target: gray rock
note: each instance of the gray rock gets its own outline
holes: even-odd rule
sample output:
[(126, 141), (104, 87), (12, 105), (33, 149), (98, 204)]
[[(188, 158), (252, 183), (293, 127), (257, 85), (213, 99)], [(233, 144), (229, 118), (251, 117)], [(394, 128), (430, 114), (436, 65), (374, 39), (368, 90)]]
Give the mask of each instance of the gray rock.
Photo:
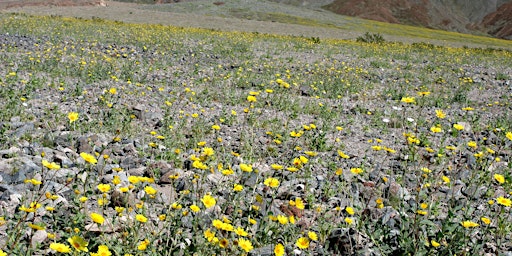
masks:
[(2, 192), (1, 197), (0, 195), (0, 200), (3, 201), (11, 200), (11, 196), (16, 194), (20, 195), (20, 199), (21, 199), (21, 195), (15, 189), (12, 185), (2, 184), (0, 184), (0, 192)]
[(26, 157), (16, 157), (18, 158), (13, 158), (0, 161), (0, 174), (3, 178), (6, 183), (19, 183), (24, 181), (32, 173), (37, 170), (41, 169), (41, 167), (35, 164), (30, 158)]
[(137, 154), (137, 150), (133, 142), (131, 143), (125, 144), (127, 145), (123, 148), (123, 152), (127, 154)]
[(92, 154), (94, 150), (92, 146), (89, 143), (89, 139), (86, 137), (79, 137), (78, 140), (77, 153), (81, 153), (83, 152), (87, 153)]
[(47, 238), (48, 234), (46, 230), (37, 230), (32, 236), (31, 240), (31, 244), (32, 248), (36, 248), (38, 245), (43, 243)]
[(55, 136), (55, 137), (53, 140), (53, 142), (57, 145), (64, 147), (73, 148), (75, 147), (75, 141), (72, 133), (68, 131), (65, 131), (61, 133)]
[(11, 147), (11, 148), (3, 150), (0, 150), (0, 158), (10, 158), (14, 156), (15, 156), (21, 152), (21, 149), (20, 149), (16, 147)]
[(273, 256), (274, 254), (273, 250), (274, 250), (273, 246), (271, 245), (270, 245), (263, 247), (259, 248), (255, 248), (249, 252), (248, 256)]
[(71, 167), (75, 166), (75, 163), (71, 160), (63, 153), (59, 152), (55, 152), (54, 158), (55, 163), (57, 163), (62, 167), (64, 168)]
[(11, 135), (12, 136), (18, 138), (20, 138), (26, 134), (34, 130), (34, 124), (32, 123), (27, 123), (22, 126), (16, 129)]
[(141, 160), (135, 157), (131, 157), (131, 156), (123, 159), (120, 164), (121, 168), (126, 169), (130, 169), (138, 167), (141, 163)]
[(143, 120), (145, 115), (145, 106), (141, 104), (138, 104), (132, 108), (133, 112), (134, 115), (139, 119)]
[(125, 168), (127, 169), (126, 171), (132, 176), (143, 176), (145, 172), (146, 168), (147, 167), (141, 166), (143, 167), (133, 168)]

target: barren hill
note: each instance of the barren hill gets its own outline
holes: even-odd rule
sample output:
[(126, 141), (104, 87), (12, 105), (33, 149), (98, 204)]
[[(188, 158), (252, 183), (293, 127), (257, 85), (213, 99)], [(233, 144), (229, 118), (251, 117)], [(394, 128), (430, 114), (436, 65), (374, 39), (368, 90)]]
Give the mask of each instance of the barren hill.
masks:
[(512, 1), (502, 0), (492, 0), (488, 1), (474, 0), (336, 0), (324, 7), (336, 13), (346, 15), (387, 22), (414, 25), (467, 33), (483, 32), (501, 38), (512, 39)]

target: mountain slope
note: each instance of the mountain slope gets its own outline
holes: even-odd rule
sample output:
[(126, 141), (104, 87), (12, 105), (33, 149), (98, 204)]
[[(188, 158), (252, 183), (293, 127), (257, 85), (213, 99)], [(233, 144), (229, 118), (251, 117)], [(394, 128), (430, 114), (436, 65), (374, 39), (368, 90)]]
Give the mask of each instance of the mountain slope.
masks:
[(385, 22), (405, 24), (434, 28), (467, 33), (487, 33), (493, 36), (510, 39), (512, 35), (511, 7), (512, 1), (500, 0), (481, 1), (479, 0), (361, 0), (335, 0), (330, 4), (325, 6), (325, 8), (339, 14), (353, 16)]

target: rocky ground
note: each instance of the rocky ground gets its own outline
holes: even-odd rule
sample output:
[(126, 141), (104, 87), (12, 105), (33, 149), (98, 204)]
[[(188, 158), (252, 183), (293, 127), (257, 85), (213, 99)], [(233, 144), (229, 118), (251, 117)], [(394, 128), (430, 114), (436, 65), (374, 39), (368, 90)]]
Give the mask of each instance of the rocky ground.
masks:
[[(512, 69), (508, 66), (501, 66), (482, 55), (474, 55), (481, 59), (454, 63), (434, 61), (435, 57), (415, 53), (411, 50), (410, 55), (378, 56), (348, 48), (335, 53), (308, 43), (300, 43), (283, 51), (270, 52), (275, 43), (270, 40), (253, 43), (233, 55), (222, 56), (214, 50), (209, 51), (208, 37), (200, 39), (186, 37), (174, 51), (163, 57), (154, 49), (145, 49), (137, 45), (84, 41), (72, 38), (56, 41), (51, 37), (2, 33), (0, 37), (0, 48), (4, 57), (18, 62), (0, 64), (0, 73), (8, 87), (12, 67), (26, 65), (25, 52), (44, 54), (47, 44), (59, 49), (70, 47), (116, 59), (120, 63), (160, 63), (162, 68), (151, 69), (149, 65), (137, 70), (126, 69), (134, 74), (134, 80), (146, 81), (143, 87), (109, 78), (87, 83), (87, 77), (70, 71), (45, 85), (32, 86), (21, 81), (34, 81), (52, 75), (50, 70), (19, 69), (13, 83), (23, 90), (34, 90), (12, 110), (5, 95), (2, 110), (15, 113), (0, 122), (2, 144), (0, 152), (0, 201), (2, 214), (7, 217), (19, 213), (19, 207), (43, 190), (59, 196), (49, 203), (57, 209), (54, 216), (64, 216), (73, 211), (79, 182), (111, 183), (117, 175), (122, 185), (128, 185), (130, 175), (155, 178), (154, 187), (160, 192), (149, 217), (156, 219), (168, 203), (179, 199), (189, 202), (198, 201), (205, 191), (215, 191), (219, 206), (204, 212), (204, 225), (213, 216), (232, 215), (232, 188), (226, 185), (238, 182), (264, 198), (259, 202), (248, 196), (244, 206), (254, 203), (260, 206), (257, 216), (265, 216), (268, 211), (301, 218), (297, 225), (302, 230), (319, 229), (318, 219), (328, 220), (337, 227), (344, 224), (338, 209), (357, 204), (359, 221), (375, 220), (389, 232), (386, 236), (389, 251), (400, 252), (399, 238), (406, 218), (413, 215), (420, 202), (416, 189), (425, 184), (419, 167), (431, 167), (437, 176), (432, 178), (432, 187), (420, 196), (431, 204), (439, 204), (439, 212), (428, 221), (440, 226), (448, 220), (456, 225), (469, 217), (460, 208), (470, 203), (473, 216), (486, 215), (490, 210), (486, 204), (489, 199), (508, 195), (508, 190), (491, 182), (474, 182), (492, 173), (507, 173), (510, 169), (512, 141), (503, 138), (509, 122)], [(352, 83), (373, 88), (333, 97), (315, 97), (318, 90), (306, 83), (287, 94), (295, 109), (279, 106), (276, 98), (270, 98), (256, 107), (254, 120), (242, 114), (247, 106), (245, 99), (249, 91), (261, 90), (258, 86), (278, 72), (285, 74), (287, 68), (299, 82), (319, 73), (315, 78), (337, 76), (330, 69), (345, 71)], [(342, 227), (331, 230), (324, 235), (328, 245), (318, 244), (311, 250), (319, 255), (342, 254), (358, 251), (363, 255), (381, 255), (369, 234), (360, 229)], [(203, 152), (195, 145), (203, 139), (217, 150), (225, 150), (222, 160), (242, 176), (230, 178), (217, 172), (207, 174), (198, 189), (197, 176), (204, 172), (192, 166), (191, 155)], [(309, 174), (282, 174), (272, 169), (271, 163), (284, 163), (304, 153), (295, 146), (303, 146), (319, 154), (310, 157)], [(128, 198), (112, 193), (106, 216), (115, 215), (114, 206), (130, 207), (149, 196), (143, 189), (134, 189)], [(486, 241), (480, 252), (503, 252), (510, 248), (510, 236), (505, 234), (503, 244), (498, 245), (483, 234), (474, 234), (470, 239), (473, 244)], [(424, 105), (409, 105), (399, 101), (403, 97), (420, 91), (431, 90), (441, 95), (438, 103), (431, 99)], [(286, 138), (291, 130), (305, 130), (302, 140), (287, 139), (282, 146), (273, 145), (277, 137), (266, 132), (275, 128)], [(216, 124), (220, 118), (228, 119), (231, 109), (240, 114), (224, 124), (219, 132), (205, 131), (202, 138), (194, 138), (196, 130)], [(414, 156), (403, 132), (423, 134), (431, 143), (419, 146)], [(33, 243), (48, 242), (47, 233), (56, 230), (30, 230), (22, 238)], [(477, 141), (481, 149), (490, 148), (499, 153), (486, 155), (484, 163), (473, 155), (478, 152), (464, 145), (471, 140)], [(316, 203), (302, 211), (290, 206), (289, 199), (309, 197)], [(282, 182), (275, 194), (262, 184), (262, 177), (279, 176)], [(175, 120), (195, 112), (200, 113), (201, 126), (187, 116), (176, 130), (165, 129)], [(108, 108), (109, 89), (115, 87), (125, 95), (111, 101), (121, 117)], [(189, 100), (182, 84), (194, 84), (198, 95), (208, 95), (197, 100)], [(57, 163), (62, 168), (49, 174), (42, 166), (42, 159)], [(97, 155), (98, 163), (91, 167), (79, 155), (83, 152)], [(431, 134), (428, 129), (440, 122), (448, 135)], [(70, 124), (65, 115), (73, 110), (80, 114), (80, 122)], [(250, 162), (259, 173), (243, 173), (240, 164)], [(48, 222), (45, 212), (27, 217), (33, 222)], [(164, 137), (180, 143), (159, 141), (150, 131), (166, 132)], [(374, 152), (372, 146), (381, 145), (392, 148), (396, 153)], [(272, 247), (262, 246), (254, 250), (253, 255), (268, 255)], [(449, 118), (439, 121), (434, 115), (441, 105)], [(367, 171), (364, 176), (356, 176), (348, 170), (361, 166)], [(78, 65), (71, 55), (63, 55), (61, 61), (70, 65)], [(397, 92), (386, 91), (390, 87), (415, 83)], [(427, 85), (416, 73), (429, 69)], [(440, 161), (437, 156), (441, 151), (429, 152), (427, 146), (442, 151), (448, 156)], [(28, 183), (30, 179), (50, 181), (39, 187)], [(453, 123), (461, 124), (464, 129), (454, 137)], [(441, 175), (448, 175), (453, 182), (449, 185), (438, 180)], [(205, 82), (228, 74), (239, 78)], [(452, 153), (441, 150), (447, 145), (455, 145), (458, 149)], [(89, 201), (85, 207), (92, 210), (99, 207), (96, 201)], [(377, 198), (385, 198), (385, 207), (377, 208)], [(329, 111), (317, 110), (319, 102), (328, 106)], [(196, 192), (181, 198), (181, 192), (192, 189)], [(301, 127), (312, 123), (319, 127), (311, 130)], [(191, 219), (184, 218), (183, 227), (191, 226)], [(344, 160), (338, 150), (347, 152), (349, 159)], [(123, 228), (112, 224), (108, 233)], [(85, 228), (93, 233), (99, 227), (92, 225)], [(479, 111), (462, 110), (469, 104)], [(7, 239), (5, 226), (0, 241)], [(167, 108), (164, 103), (170, 97), (173, 101)], [(248, 56), (252, 58), (245, 63), (238, 60)], [(406, 204), (406, 213), (396, 210)], [(109, 121), (129, 119), (112, 125)], [(334, 174), (338, 168), (344, 171), (338, 175)], [(457, 210), (449, 213), (447, 205)], [(500, 162), (493, 162), (494, 157), (502, 158)], [(329, 119), (329, 112), (337, 113)], [(277, 68), (268, 68), (269, 62)], [(174, 151), (180, 145), (183, 151)]]

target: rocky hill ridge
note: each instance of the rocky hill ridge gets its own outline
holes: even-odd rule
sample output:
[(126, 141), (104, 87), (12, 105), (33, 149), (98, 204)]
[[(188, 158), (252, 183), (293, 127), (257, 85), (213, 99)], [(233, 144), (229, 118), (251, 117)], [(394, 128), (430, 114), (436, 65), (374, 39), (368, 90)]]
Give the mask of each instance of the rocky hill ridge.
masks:
[(482, 32), (497, 37), (507, 39), (512, 39), (512, 1), (508, 0), (492, 0), (488, 1), (472, 0), (358, 0), (336, 0), (324, 7), (325, 8), (339, 14), (353, 16), (385, 22), (414, 25), (467, 33)]

